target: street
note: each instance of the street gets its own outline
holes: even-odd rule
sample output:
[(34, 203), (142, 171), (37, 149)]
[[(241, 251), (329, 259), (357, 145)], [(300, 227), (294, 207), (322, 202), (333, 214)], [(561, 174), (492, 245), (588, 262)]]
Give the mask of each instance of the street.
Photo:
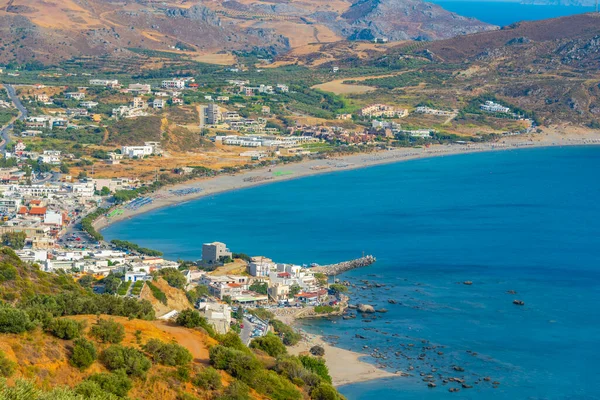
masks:
[[(19, 120), (24, 120), (27, 116), (27, 111), (16, 94), (16, 92), (13, 86), (7, 84), (3, 84), (7, 92), (9, 97), (15, 106), (20, 112)], [(0, 145), (0, 151), (4, 151), (6, 147), (9, 142), (9, 131), (13, 128), (13, 124), (9, 124), (0, 131), (0, 135), (4, 141)]]

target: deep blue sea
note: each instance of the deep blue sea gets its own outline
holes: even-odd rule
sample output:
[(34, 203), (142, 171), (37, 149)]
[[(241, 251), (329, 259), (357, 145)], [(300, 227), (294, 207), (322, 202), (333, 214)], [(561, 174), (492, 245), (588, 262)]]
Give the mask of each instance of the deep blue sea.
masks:
[(572, 6), (550, 5), (542, 5), (522, 4), (517, 2), (499, 1), (446, 0), (429, 0), (430, 3), (436, 4), (447, 10), (466, 17), (472, 17), (484, 22), (500, 26), (506, 26), (519, 21), (524, 21), (539, 20), (589, 12), (593, 12), (596, 7), (590, 6)]
[[(600, 148), (571, 147), (521, 150), (439, 157), (316, 176), (226, 193), (149, 213), (110, 227), (103, 232), (108, 239), (117, 237), (162, 250), (169, 258), (199, 259), (203, 241), (224, 241), (233, 251), (271, 257), (280, 262), (327, 264), (360, 256), (363, 251), (379, 258), (374, 265), (341, 276), (363, 287), (362, 279), (387, 285), (379, 289), (353, 289), (353, 301), (370, 303), (390, 310), (367, 323), (360, 317), (354, 320), (320, 321), (307, 324), (307, 330), (334, 336), (341, 347), (366, 352), (366, 360), (374, 361), (362, 347), (376, 348), (385, 353), (391, 370), (407, 370), (412, 366), (411, 376), (341, 387), (348, 399), (599, 399), (600, 325)], [(441, 383), (447, 377), (463, 377), (473, 388), (450, 394), (448, 388), (461, 386)], [(419, 373), (430, 373), (434, 368), (437, 388), (428, 388)], [(512, 304), (515, 298), (525, 301), (524, 307)], [(388, 304), (387, 299), (395, 299), (399, 304)], [(464, 372), (454, 371), (453, 366), (464, 368)], [(369, 339), (354, 338), (357, 333)]]

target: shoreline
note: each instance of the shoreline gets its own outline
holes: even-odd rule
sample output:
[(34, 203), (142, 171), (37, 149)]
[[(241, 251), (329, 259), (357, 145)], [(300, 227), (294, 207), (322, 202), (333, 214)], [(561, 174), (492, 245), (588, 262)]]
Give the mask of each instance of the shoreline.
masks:
[[(317, 175), (346, 171), (413, 160), (445, 156), (498, 151), (505, 151), (529, 148), (577, 146), (600, 145), (600, 133), (580, 135), (535, 134), (509, 137), (499, 143), (485, 143), (434, 145), (428, 148), (400, 148), (370, 153), (361, 153), (341, 156), (334, 158), (304, 161), (297, 163), (260, 168), (231, 175), (224, 175), (187, 182), (165, 187), (147, 196), (153, 199), (152, 202), (134, 210), (124, 209), (122, 214), (110, 218), (102, 217), (94, 222), (94, 227), (100, 231), (115, 223), (158, 209), (180, 205), (190, 201), (234, 190), (243, 189)], [(182, 196), (172, 195), (171, 190), (193, 188), (202, 190)]]
[(293, 355), (299, 355), (306, 352), (307, 353), (312, 346), (317, 345), (322, 346), (325, 352), (323, 357), (328, 368), (332, 381), (333, 386), (338, 387), (345, 385), (387, 378), (400, 377), (400, 373), (393, 373), (380, 368), (373, 364), (361, 359), (367, 356), (366, 354), (344, 349), (327, 343), (321, 335), (307, 333), (304, 329), (300, 329), (303, 338), (299, 343), (288, 348), (289, 353)]
[[(577, 134), (561, 135), (543, 134), (509, 137), (501, 143), (480, 143), (465, 145), (456, 144), (448, 145), (436, 145), (429, 148), (402, 148), (371, 153), (363, 153), (319, 160), (310, 160), (297, 163), (271, 167), (272, 171), (267, 167), (231, 175), (222, 175), (166, 187), (150, 195), (154, 202), (136, 210), (127, 210), (122, 214), (109, 220), (103, 217), (94, 224), (97, 230), (101, 230), (112, 224), (138, 215), (165, 207), (174, 206), (193, 200), (230, 191), (317, 175), (357, 169), (412, 160), (463, 154), (530, 148), (600, 145), (600, 135), (596, 132), (587, 135)], [(313, 345), (321, 345), (325, 350), (324, 358), (335, 387), (375, 380), (400, 377), (404, 375), (401, 371), (391, 372), (365, 360), (368, 354), (345, 349), (328, 343), (322, 335), (307, 333), (297, 321), (289, 320), (283, 322), (292, 325), (301, 332), (302, 338), (299, 343), (288, 348), (289, 353), (295, 355), (307, 352)], [(169, 195), (170, 190), (176, 190), (183, 188), (201, 188), (203, 191), (183, 196)], [(275, 171), (283, 174), (274, 175)], [(245, 180), (251, 177), (255, 180)]]

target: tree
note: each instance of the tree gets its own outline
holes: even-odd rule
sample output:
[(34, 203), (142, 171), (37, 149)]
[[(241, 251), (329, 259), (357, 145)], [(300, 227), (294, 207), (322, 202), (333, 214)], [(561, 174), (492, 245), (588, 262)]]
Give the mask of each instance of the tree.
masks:
[(156, 339), (151, 339), (143, 346), (143, 350), (150, 354), (152, 360), (161, 364), (169, 366), (182, 366), (192, 362), (193, 357), (187, 348), (184, 347), (175, 343), (166, 343)]
[(131, 381), (127, 376), (125, 372), (121, 370), (122, 371), (116, 371), (112, 373), (102, 373), (94, 374), (87, 378), (87, 380), (79, 384), (75, 389), (76, 392), (84, 396), (84, 398), (91, 398), (99, 388), (101, 391), (113, 394), (119, 397), (125, 397), (133, 385)]
[(87, 173), (84, 171), (82, 171), (78, 174), (77, 179), (81, 180), (87, 178)]
[(75, 340), (72, 352), (70, 359), (70, 363), (76, 367), (82, 370), (87, 368), (93, 364), (97, 357), (97, 352), (94, 343), (83, 338), (78, 338), (80, 339)]
[(25, 311), (6, 305), (0, 305), (0, 333), (14, 333), (16, 334), (24, 332), (33, 328), (34, 324), (30, 320), (28, 315)]
[(329, 288), (335, 295), (339, 295), (339, 294), (348, 292), (348, 288), (344, 285), (340, 284), (331, 284), (329, 287)]
[(13, 249), (19, 250), (23, 248), (25, 244), (26, 238), (27, 236), (25, 232), (7, 232), (2, 235), (2, 240), (3, 244), (12, 248)]
[(326, 275), (322, 273), (315, 273), (314, 275), (320, 287), (321, 286), (326, 286), (328, 281), (327, 275)]
[(79, 279), (78, 282), (82, 287), (87, 288), (91, 287), (92, 283), (96, 282), (95, 281), (94, 277), (92, 275), (88, 275), (86, 274)]
[(183, 289), (187, 283), (187, 279), (182, 272), (175, 268), (165, 268), (160, 270), (159, 269), (159, 274), (166, 280), (169, 285), (176, 288)]
[(100, 194), (102, 196), (106, 196), (110, 194), (111, 192), (109, 188), (105, 186), (104, 185), (101, 189)]
[(289, 297), (291, 298), (301, 292), (302, 288), (297, 284), (294, 284), (290, 286)]
[(100, 319), (90, 330), (90, 335), (105, 343), (120, 343), (124, 339), (125, 335), (125, 331), (123, 325), (117, 322), (112, 319), (107, 320), (105, 319)]
[(191, 304), (195, 304), (200, 298), (208, 296), (209, 292), (207, 286), (203, 285), (199, 285), (194, 288), (186, 292), (186, 295)]
[(102, 352), (100, 356), (100, 360), (108, 370), (124, 370), (129, 375), (140, 377), (143, 377), (150, 368), (152, 364), (148, 358), (141, 352), (135, 348), (118, 345), (112, 345)]
[(60, 166), (60, 172), (64, 174), (68, 174), (70, 170), (67, 164), (63, 163)]
[(181, 326), (189, 328), (194, 328), (202, 326), (203, 318), (197, 310), (187, 309), (179, 313), (176, 319), (176, 323)]
[(249, 290), (253, 291), (260, 294), (267, 295), (268, 291), (268, 283), (264, 282), (255, 281), (251, 286), (250, 284)]
[(242, 307), (240, 305), (236, 310), (233, 315), (236, 320), (241, 321), (243, 320), (244, 316), (244, 311)]
[(61, 339), (70, 340), (76, 338), (80, 336), (83, 330), (85, 324), (81, 321), (76, 321), (72, 319), (63, 318), (61, 319), (55, 319), (49, 323), (48, 331), (53, 335)]
[(328, 368), (326, 365), (324, 360), (320, 358), (317, 358), (305, 355), (301, 355), (299, 358), (303, 366), (308, 370), (313, 372), (321, 377), (325, 382), (330, 383), (332, 382), (331, 376), (329, 374)]
[(250, 347), (262, 350), (272, 357), (276, 358), (287, 353), (287, 350), (285, 346), (279, 338), (271, 333), (270, 333), (262, 337), (258, 337), (252, 340)]
[(200, 371), (193, 380), (193, 384), (205, 390), (219, 390), (222, 386), (221, 377), (217, 370), (211, 367), (207, 367)]

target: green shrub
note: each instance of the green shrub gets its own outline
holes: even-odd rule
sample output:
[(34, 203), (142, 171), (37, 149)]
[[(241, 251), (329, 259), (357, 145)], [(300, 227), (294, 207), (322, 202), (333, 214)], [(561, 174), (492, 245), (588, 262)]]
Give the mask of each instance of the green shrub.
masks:
[(195, 376), (193, 380), (193, 384), (205, 390), (219, 390), (222, 386), (221, 377), (217, 370), (211, 367), (209, 367), (204, 369)]
[(166, 305), (167, 303), (167, 298), (164, 292), (159, 288), (149, 281), (145, 282), (150, 289), (154, 297), (163, 304)]
[(161, 364), (169, 366), (180, 366), (188, 364), (192, 361), (193, 357), (189, 350), (182, 346), (175, 343), (166, 343), (156, 339), (151, 339), (143, 346), (143, 350), (150, 354), (152, 360)]
[(0, 264), (0, 282), (8, 281), (13, 280), (17, 277), (17, 271), (16, 267), (7, 262), (3, 262), (1, 263)]
[(246, 382), (249, 382), (253, 374), (262, 368), (262, 364), (258, 361), (254, 355), (220, 345), (217, 345), (210, 348), (209, 353), (211, 364), (217, 369), (224, 370), (234, 377), (242, 380)]
[(48, 331), (53, 335), (61, 339), (70, 340), (80, 337), (85, 325), (84, 322), (78, 321), (72, 319), (62, 318), (60, 319), (55, 319), (50, 322), (48, 327)]
[(164, 268), (159, 270), (159, 275), (165, 279), (169, 285), (176, 288), (183, 289), (187, 283), (187, 279), (182, 272), (175, 268)]
[(112, 394), (121, 397), (125, 397), (133, 385), (131, 380), (129, 379), (124, 371), (116, 371), (112, 373), (103, 373), (93, 374), (75, 388), (75, 392), (84, 396), (86, 399), (96, 394), (99, 388), (103, 392)]
[(335, 307), (328, 305), (319, 305), (314, 307), (314, 311), (319, 314), (327, 314), (339, 311), (339, 307)]
[(297, 389), (295, 385), (290, 382), (273, 371), (262, 369), (264, 370), (257, 371), (252, 377), (249, 385), (258, 392), (265, 395), (272, 400), (298, 400), (302, 398), (301, 392)]
[(120, 343), (124, 339), (125, 335), (125, 331), (123, 325), (117, 322), (112, 319), (107, 320), (105, 319), (101, 319), (90, 329), (90, 334), (102, 342), (107, 343)]
[(293, 330), (291, 327), (278, 320), (274, 319), (270, 321), (270, 322), (274, 329), (280, 336), (284, 344), (288, 346), (292, 346), (298, 343), (301, 339), (301, 335)]
[(262, 350), (268, 354), (273, 357), (278, 357), (287, 353), (286, 347), (279, 338), (271, 333), (270, 333), (265, 336), (256, 338), (250, 343), (250, 347)]
[(207, 320), (197, 310), (187, 309), (179, 313), (176, 319), (176, 323), (181, 326), (189, 328), (196, 328), (200, 327), (204, 329), (211, 337), (218, 337), (213, 327), (209, 325)]
[(216, 398), (216, 400), (249, 400), (251, 399), (248, 386), (245, 383), (238, 380), (235, 380), (227, 387), (222, 395)]
[(28, 315), (25, 311), (18, 309), (5, 305), (0, 305), (0, 333), (21, 333), (34, 328), (34, 324), (30, 320)]
[(330, 383), (332, 382), (328, 369), (323, 359), (313, 357), (305, 355), (301, 355), (303, 356), (299, 356), (299, 360), (306, 369), (313, 372), (322, 378), (325, 382)]
[(149, 370), (152, 364), (148, 358), (141, 352), (135, 348), (118, 345), (112, 345), (101, 353), (100, 360), (109, 370), (124, 370), (129, 375), (141, 377)]
[(56, 387), (48, 391), (38, 389), (34, 383), (27, 380), (20, 379), (15, 382), (13, 386), (8, 386), (6, 380), (0, 380), (0, 399), (7, 400), (80, 400), (118, 400), (119, 397), (101, 390), (90, 391), (88, 395), (83, 396), (75, 391), (67, 387)]
[(223, 346), (241, 351), (243, 352), (250, 353), (248, 348), (242, 341), (239, 335), (232, 331), (230, 331), (225, 334), (218, 336), (219, 343)]
[(76, 367), (83, 370), (87, 368), (93, 364), (97, 357), (97, 352), (94, 343), (83, 338), (78, 338), (80, 339), (75, 340), (72, 352), (70, 359), (70, 363)]
[(310, 394), (312, 400), (338, 400), (342, 398), (337, 391), (332, 385), (326, 383), (322, 383), (312, 390)]
[(16, 363), (7, 358), (4, 352), (0, 351), (0, 377), (4, 377), (7, 378), (13, 375), (16, 369), (17, 365)]

